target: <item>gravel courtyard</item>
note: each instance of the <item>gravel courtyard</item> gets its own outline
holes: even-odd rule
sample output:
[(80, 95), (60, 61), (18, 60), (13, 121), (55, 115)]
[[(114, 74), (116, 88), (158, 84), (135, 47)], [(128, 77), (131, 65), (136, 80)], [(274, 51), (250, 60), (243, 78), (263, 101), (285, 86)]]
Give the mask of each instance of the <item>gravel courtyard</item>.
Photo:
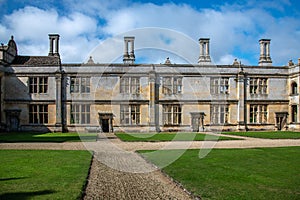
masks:
[(87, 149), (94, 153), (93, 160), (85, 193), (84, 199), (175, 199), (196, 199), (192, 196), (180, 186), (173, 181), (154, 166), (146, 161), (134, 151), (148, 149), (152, 150), (161, 149), (184, 149), (215, 148), (243, 148), (266, 147), (295, 146), (300, 146), (300, 139), (276, 139), (276, 140), (241, 137), (237, 136), (231, 136), (241, 138), (245, 140), (234, 140), (213, 142), (209, 141), (177, 142), (123, 142), (116, 138), (114, 134), (99, 134), (97, 142), (55, 143), (0, 143), (0, 149), (44, 149), (67, 150), (82, 150)]

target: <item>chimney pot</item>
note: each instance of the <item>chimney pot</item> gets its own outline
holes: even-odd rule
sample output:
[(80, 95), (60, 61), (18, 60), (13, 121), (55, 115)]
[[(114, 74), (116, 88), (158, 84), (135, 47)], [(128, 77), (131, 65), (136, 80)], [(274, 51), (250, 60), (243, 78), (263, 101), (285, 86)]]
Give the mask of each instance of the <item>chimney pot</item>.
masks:
[[(135, 37), (131, 36), (131, 37), (126, 36), (128, 37), (124, 37), (124, 49), (123, 62), (126, 63), (133, 64), (135, 60), (134, 47), (134, 43)], [(130, 44), (130, 53), (129, 50), (129, 42)]]
[(59, 34), (49, 34), (49, 44), (50, 44), (49, 48), (49, 52), (48, 56), (59, 56), (59, 36), (60, 38)]
[(209, 50), (209, 40), (211, 39), (207, 38), (201, 38), (199, 39), (200, 49), (200, 53), (198, 61), (199, 64), (211, 64), (211, 60)]
[(268, 66), (272, 65), (272, 61), (270, 55), (270, 41), (272, 40), (268, 39), (261, 39), (259, 40), (260, 46), (260, 52), (259, 65), (262, 66)]

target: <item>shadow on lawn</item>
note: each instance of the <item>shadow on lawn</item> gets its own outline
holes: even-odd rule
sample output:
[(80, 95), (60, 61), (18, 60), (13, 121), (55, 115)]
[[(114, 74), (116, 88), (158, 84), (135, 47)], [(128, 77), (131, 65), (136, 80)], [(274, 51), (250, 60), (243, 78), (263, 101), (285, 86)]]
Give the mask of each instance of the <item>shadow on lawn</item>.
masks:
[(37, 196), (49, 194), (55, 193), (55, 191), (51, 190), (41, 190), (43, 191), (26, 192), (21, 192), (9, 193), (5, 193), (1, 195), (0, 194), (0, 199), (7, 199), (5, 200), (12, 199), (24, 199), (22, 200), (32, 199), (33, 196)]
[(12, 178), (0, 178), (0, 181), (9, 181), (14, 180), (25, 179), (29, 177), (14, 177)]
[(17, 133), (8, 133), (0, 134), (0, 142), (3, 143), (10, 143), (29, 142), (54, 142), (58, 143), (69, 142), (79, 142), (83, 140), (86, 141), (91, 141), (96, 140), (96, 136), (92, 136), (86, 135), (88, 136), (69, 135), (65, 135), (59, 136), (60, 135), (50, 136), (46, 134), (44, 135), (40, 133), (32, 133), (22, 132), (24, 133), (19, 132)]

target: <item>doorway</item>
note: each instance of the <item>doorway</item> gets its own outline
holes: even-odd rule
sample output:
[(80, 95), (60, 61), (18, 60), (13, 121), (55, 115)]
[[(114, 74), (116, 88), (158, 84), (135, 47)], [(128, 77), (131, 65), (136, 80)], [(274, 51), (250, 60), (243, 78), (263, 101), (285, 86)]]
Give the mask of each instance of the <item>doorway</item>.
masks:
[(101, 126), (102, 132), (109, 132), (109, 119), (102, 119), (101, 122)]
[(20, 116), (21, 110), (17, 109), (13, 110), (5, 110), (6, 114), (6, 119), (7, 131), (19, 131), (20, 129)]
[(204, 119), (205, 113), (203, 112), (194, 112), (190, 113), (191, 115), (191, 121), (192, 131), (195, 132), (204, 131)]
[(113, 132), (113, 117), (114, 117), (112, 113), (98, 113), (99, 117), (99, 125), (101, 130), (99, 131), (102, 132), (109, 133)]
[(281, 129), (287, 128), (287, 120), (288, 112), (276, 112), (275, 115), (275, 126), (276, 130), (283, 130)]

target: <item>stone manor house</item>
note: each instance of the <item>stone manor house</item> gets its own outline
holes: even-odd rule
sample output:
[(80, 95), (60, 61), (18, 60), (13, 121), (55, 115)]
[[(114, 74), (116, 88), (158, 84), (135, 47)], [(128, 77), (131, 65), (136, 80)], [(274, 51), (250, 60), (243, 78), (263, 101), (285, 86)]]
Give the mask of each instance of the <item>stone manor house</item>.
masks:
[(198, 63), (192, 64), (173, 64), (169, 58), (162, 64), (135, 64), (134, 37), (124, 37), (124, 48), (123, 63), (102, 64), (94, 63), (92, 56), (87, 63), (70, 64), (61, 62), (59, 51), (59, 34), (49, 34), (49, 56), (28, 56), (18, 55), (17, 46), (12, 36), (7, 45), (1, 44), (0, 49), (0, 97), (1, 101), (0, 130), (5, 131), (99, 131), (107, 132), (120, 131), (193, 131), (229, 130), (233, 131), (258, 130), (300, 130), (299, 94), (300, 74), (300, 58), (296, 64), (290, 60), (286, 66), (272, 66), (272, 60), (270, 56), (270, 39), (259, 39), (260, 51), (258, 66), (246, 66), (235, 60), (232, 64), (224, 65), (216, 65), (212, 64), (209, 51), (209, 38), (199, 38), (200, 52)]

